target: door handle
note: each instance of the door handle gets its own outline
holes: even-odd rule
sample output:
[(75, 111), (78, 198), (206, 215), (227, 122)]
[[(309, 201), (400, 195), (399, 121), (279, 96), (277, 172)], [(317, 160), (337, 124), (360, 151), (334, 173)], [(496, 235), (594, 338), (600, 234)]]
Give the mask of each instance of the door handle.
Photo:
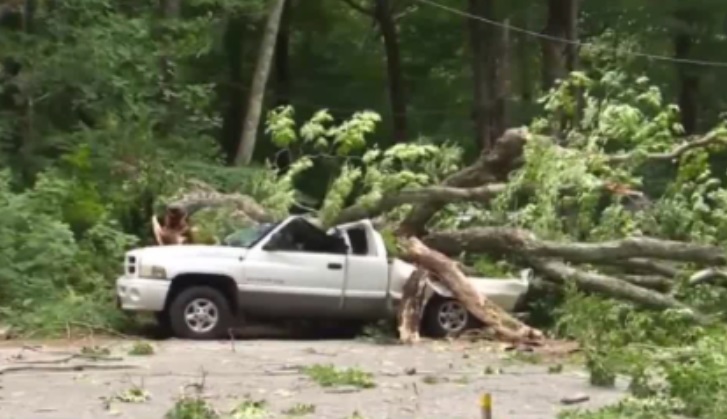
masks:
[(328, 269), (334, 270), (338, 270), (342, 269), (342, 264), (338, 263), (330, 263), (327, 265)]

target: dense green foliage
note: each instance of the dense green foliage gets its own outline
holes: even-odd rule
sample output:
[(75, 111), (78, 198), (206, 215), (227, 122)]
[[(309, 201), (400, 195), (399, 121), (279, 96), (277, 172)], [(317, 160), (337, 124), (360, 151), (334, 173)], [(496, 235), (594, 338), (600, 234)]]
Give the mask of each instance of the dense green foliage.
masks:
[[(39, 1), (24, 0), (0, 6), (0, 317), (23, 333), (54, 335), (72, 326), (124, 328), (129, 320), (114, 308), (112, 285), (124, 250), (151, 243), (149, 221), (153, 213), (180, 192), (202, 186), (221, 192), (247, 194), (277, 217), (312, 206), (325, 224), (354, 202), (372, 207), (382, 196), (402, 188), (435, 185), (474, 159), (481, 149), (473, 134), (471, 49), (462, 16), (415, 1), (390, 0), (395, 13), (406, 102), (409, 141), (392, 145), (392, 115), (387, 94), (386, 49), (370, 19), (340, 0), (292, 1), (283, 33), (288, 50), (280, 48), (269, 84), (254, 165), (239, 168), (227, 165), (235, 154), (265, 15), (263, 0), (182, 0), (180, 15), (161, 17), (156, 2), (95, 0)], [(723, 24), (727, 8), (718, 0), (692, 1), (684, 8), (674, 0), (654, 4), (640, 1), (581, 1), (578, 25), (582, 43), (579, 68), (551, 89), (540, 78), (542, 39), (514, 30), (508, 50), (508, 125), (530, 127), (524, 167), (512, 174), (506, 190), (488, 207), (475, 203), (450, 204), (431, 221), (431, 228), (510, 225), (527, 228), (544, 239), (598, 241), (638, 234), (723, 246), (727, 239), (726, 161), (722, 143), (684, 153), (676, 162), (645, 163), (646, 153), (671, 150), (689, 134), (727, 134), (724, 125), (727, 65), (698, 65), (647, 59), (637, 53), (727, 62)], [(617, 373), (629, 377), (634, 398), (596, 413), (567, 413), (566, 418), (659, 418), (675, 410), (694, 417), (723, 418), (727, 413), (727, 343), (722, 325), (694, 326), (678, 312), (653, 313), (569, 288), (547, 312), (558, 320), (553, 332), (582, 342), (594, 384), (610, 384)], [(538, 33), (546, 23), (547, 2), (496, 2), (495, 18)], [(679, 284), (674, 295), (714, 318), (723, 319), (727, 294), (720, 286)], [(653, 198), (650, 205), (637, 211), (601, 194), (604, 181), (633, 186)], [(462, 255), (476, 270), (499, 275), (513, 270), (520, 261)], [(213, 240), (235, 227), (229, 214), (200, 214), (199, 221)], [(410, 206), (405, 205), (385, 214), (390, 222), (402, 220)], [(625, 152), (631, 157), (617, 165), (608, 163), (606, 156)], [(439, 0), (440, 4), (463, 11), (465, 1)], [(694, 112), (696, 126), (685, 126), (685, 115)], [(675, 51), (685, 40), (688, 51)]]

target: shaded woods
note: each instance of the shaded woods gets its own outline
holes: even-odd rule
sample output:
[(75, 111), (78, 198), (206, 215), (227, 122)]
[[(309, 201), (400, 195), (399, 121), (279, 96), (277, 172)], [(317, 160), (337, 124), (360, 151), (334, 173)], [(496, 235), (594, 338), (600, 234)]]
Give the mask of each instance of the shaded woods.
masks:
[[(312, 212), (325, 226), (370, 217), (385, 235), (390, 251), (419, 265), (409, 285), (411, 315), (399, 331), (415, 342), (422, 278), (438, 277), (498, 339), (534, 343), (553, 338), (578, 340), (594, 384), (611, 385), (618, 374), (630, 378), (634, 398), (588, 417), (664, 417), (672, 413), (705, 418), (724, 417), (727, 394), (724, 321), (727, 205), (724, 105), (727, 55), (724, 27), (727, 10), (719, 0), (677, 2), (544, 0), (540, 1), (450, 0), (181, 0), (109, 2), (104, 0), (64, 1), (17, 0), (0, 3), (0, 314), (20, 334), (55, 335), (77, 319), (107, 328), (132, 329), (135, 321), (114, 309), (112, 285), (124, 250), (169, 239), (155, 222), (170, 202), (194, 206), (192, 241), (212, 244), (240, 226), (279, 219), (291, 213)], [(529, 318), (523, 323), (474, 296), (463, 274), (507, 276), (524, 267), (532, 268), (537, 278), (528, 297)]]

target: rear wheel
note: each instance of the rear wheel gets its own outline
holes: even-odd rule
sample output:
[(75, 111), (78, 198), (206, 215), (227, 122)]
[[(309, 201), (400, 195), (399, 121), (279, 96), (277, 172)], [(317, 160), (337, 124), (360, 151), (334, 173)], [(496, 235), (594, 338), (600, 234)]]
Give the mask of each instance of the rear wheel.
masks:
[(194, 286), (184, 290), (175, 297), (170, 306), (168, 313), (172, 330), (177, 337), (196, 340), (215, 339), (221, 338), (227, 335), (233, 319), (229, 303), (223, 294), (215, 288), (204, 286)]
[(458, 334), (473, 326), (475, 322), (472, 316), (458, 300), (436, 296), (432, 300), (426, 307), (423, 320), (424, 332), (431, 337), (439, 338)]

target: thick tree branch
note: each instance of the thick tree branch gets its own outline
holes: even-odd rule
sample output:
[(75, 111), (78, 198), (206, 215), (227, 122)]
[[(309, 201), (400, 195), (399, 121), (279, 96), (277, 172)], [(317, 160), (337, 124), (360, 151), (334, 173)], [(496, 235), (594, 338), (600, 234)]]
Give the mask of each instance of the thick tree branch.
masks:
[(708, 283), (721, 282), (725, 282), (727, 279), (727, 273), (723, 270), (713, 268), (709, 268), (694, 273), (690, 277), (688, 281), (690, 285), (695, 285)]
[(398, 328), (400, 341), (407, 343), (415, 343), (419, 341), (420, 335), (419, 336), (420, 325), (426, 303), (426, 286), (429, 273), (423, 269), (417, 269), (411, 275), (405, 284), (402, 291), (402, 296), (397, 315), (399, 327)]
[(622, 164), (637, 158), (644, 158), (648, 161), (672, 161), (677, 159), (689, 151), (698, 148), (704, 148), (721, 142), (724, 146), (727, 136), (724, 129), (717, 129), (696, 140), (686, 142), (667, 152), (653, 153), (648, 153), (645, 157), (634, 153), (625, 153), (609, 156), (606, 161), (610, 164)]
[(583, 271), (567, 265), (563, 262), (546, 260), (535, 257), (528, 257), (527, 261), (530, 266), (553, 281), (562, 284), (571, 280), (576, 282), (580, 290), (603, 294), (616, 298), (636, 303), (644, 307), (660, 310), (669, 309), (678, 309), (683, 310), (684, 314), (698, 321), (704, 321), (703, 317), (693, 309), (670, 296), (660, 294), (612, 277), (598, 273)]
[(414, 237), (400, 239), (400, 243), (404, 251), (402, 257), (429, 271), (451, 290), (454, 295), (467, 309), (475, 317), (492, 330), (500, 340), (512, 342), (536, 342), (542, 340), (542, 333), (525, 325), (498, 306), (482, 296), (459, 268), (458, 264), (437, 251), (431, 249)]
[(673, 279), (679, 275), (681, 271), (677, 266), (665, 263), (661, 263), (645, 259), (640, 259), (635, 259), (607, 261), (603, 261), (603, 264), (610, 264), (633, 273), (644, 274), (654, 274), (662, 276), (666, 278)]
[(191, 191), (175, 199), (175, 200), (167, 206), (181, 208), (186, 213), (187, 217), (191, 217), (194, 213), (204, 208), (211, 207), (230, 206), (242, 212), (251, 219), (256, 222), (269, 222), (273, 221), (273, 217), (259, 204), (250, 196), (238, 193), (228, 194), (219, 193), (212, 188), (201, 182), (191, 181)]
[[(478, 186), (489, 183), (506, 181), (511, 172), (522, 164), (522, 155), (528, 134), (525, 129), (508, 129), (495, 143), (492, 149), (482, 154), (478, 160), (471, 165), (451, 175), (443, 181), (443, 186), (463, 188)], [(426, 224), (444, 204), (436, 203), (423, 203), (415, 207), (401, 224), (400, 231), (413, 235), (422, 233)]]
[(562, 243), (538, 240), (530, 231), (513, 228), (486, 227), (465, 229), (457, 231), (435, 232), (424, 238), (426, 244), (448, 255), (458, 255), (464, 252), (507, 253), (515, 252), (524, 255), (540, 257), (554, 257), (580, 263), (604, 263), (608, 261), (638, 258), (648, 258), (700, 263), (711, 265), (724, 265), (727, 261), (725, 254), (717, 247), (692, 244), (677, 241), (663, 240), (646, 237), (632, 237), (620, 240), (598, 243)]
[(333, 224), (340, 224), (355, 221), (366, 218), (374, 218), (401, 205), (410, 204), (444, 204), (452, 202), (473, 201), (487, 203), (498, 194), (505, 190), (506, 184), (491, 184), (473, 188), (458, 188), (443, 186), (433, 186), (414, 189), (406, 189), (387, 195), (371, 206), (359, 204), (343, 209)]
[(659, 276), (623, 275), (623, 280), (631, 284), (644, 288), (664, 293), (668, 292), (674, 287), (674, 282), (666, 278)]

